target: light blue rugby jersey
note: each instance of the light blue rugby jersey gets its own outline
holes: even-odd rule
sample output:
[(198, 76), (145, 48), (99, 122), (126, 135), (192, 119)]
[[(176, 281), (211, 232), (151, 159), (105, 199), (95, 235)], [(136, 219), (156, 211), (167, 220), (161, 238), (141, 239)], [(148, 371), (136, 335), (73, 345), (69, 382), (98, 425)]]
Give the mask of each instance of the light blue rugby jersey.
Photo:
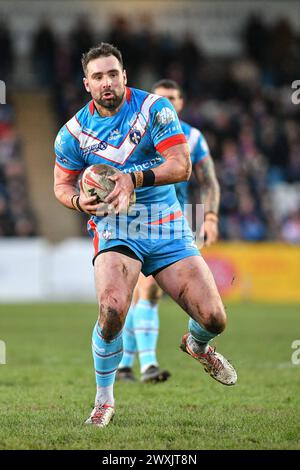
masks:
[[(110, 165), (125, 173), (141, 170), (145, 170), (157, 167), (165, 161), (161, 154), (166, 149), (180, 143), (186, 143), (186, 138), (183, 133), (178, 117), (171, 103), (165, 98), (141, 90), (126, 87), (126, 100), (118, 112), (112, 117), (100, 117), (92, 100), (85, 106), (60, 129), (55, 141), (56, 165), (64, 171), (78, 174), (87, 167), (93, 164), (102, 163)], [(180, 209), (174, 185), (159, 186), (140, 188), (136, 189), (137, 204), (143, 204), (150, 209), (150, 205), (159, 203), (168, 206), (171, 212)], [(163, 215), (168, 213), (157, 212)]]
[[(209, 148), (207, 143), (202, 133), (198, 129), (191, 126), (187, 123), (181, 120), (180, 119), (180, 124), (188, 142), (189, 146), (192, 164), (193, 166), (199, 162), (204, 160), (209, 154)], [(179, 201), (183, 210), (183, 205), (188, 203), (188, 184), (190, 183), (183, 181), (185, 182), (176, 183), (175, 185), (177, 197)]]

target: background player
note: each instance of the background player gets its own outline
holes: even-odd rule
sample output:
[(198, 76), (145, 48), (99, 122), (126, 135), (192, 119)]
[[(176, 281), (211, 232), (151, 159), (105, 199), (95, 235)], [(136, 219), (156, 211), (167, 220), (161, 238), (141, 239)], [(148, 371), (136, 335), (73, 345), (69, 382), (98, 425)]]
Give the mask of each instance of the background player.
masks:
[[(161, 382), (167, 380), (170, 375), (167, 370), (160, 370), (157, 359), (156, 350), (159, 328), (158, 303), (162, 292), (152, 276), (147, 278), (141, 274), (135, 293), (133, 303), (129, 310), (126, 320), (123, 337), (124, 347), (124, 354), (117, 373), (118, 380), (135, 381), (132, 368), (136, 352), (138, 353), (141, 372), (141, 381), (146, 382)], [(204, 229), (205, 245), (209, 246), (217, 240), (218, 234), (218, 215), (220, 195), (220, 188), (216, 177), (214, 165), (205, 138), (199, 130), (180, 120), (181, 125), (188, 142), (194, 171), (200, 190), (200, 200), (204, 207), (205, 212)], [(154, 93), (169, 99), (178, 114), (182, 111), (184, 103), (182, 90), (174, 80), (162, 79), (151, 88)], [(177, 196), (183, 210), (184, 204), (188, 204), (188, 182), (180, 182), (175, 185)]]
[[(93, 332), (92, 341), (97, 388), (94, 408), (86, 423), (102, 427), (108, 425), (115, 412), (113, 388), (116, 372), (123, 353), (122, 330), (132, 298), (132, 294), (141, 270), (146, 275), (153, 275), (159, 284), (190, 316), (189, 333), (183, 337), (181, 348), (201, 363), (214, 379), (226, 385), (233, 385), (237, 379), (236, 372), (226, 359), (209, 346), (209, 341), (224, 330), (226, 323), (226, 314), (212, 275), (194, 243), (192, 234), (183, 217), (175, 192), (174, 183), (188, 180), (191, 172), (191, 164), (188, 147), (175, 111), (169, 100), (140, 90), (126, 87), (127, 79), (120, 51), (109, 44), (103, 43), (84, 54), (82, 61), (85, 75), (84, 86), (94, 99), (81, 109), (60, 131), (55, 143), (56, 159), (54, 191), (58, 200), (68, 208), (83, 211), (93, 216), (89, 222), (90, 231), (94, 240), (95, 254), (94, 261), (96, 290), (99, 304), (99, 315)], [(95, 197), (88, 198), (82, 193), (78, 194), (76, 188), (79, 173), (86, 167), (95, 163), (108, 163), (124, 172), (111, 177), (115, 182), (115, 188), (106, 199), (112, 214), (108, 217), (101, 217), (95, 204)], [(141, 222), (146, 228), (159, 227), (159, 237), (143, 239), (128, 234), (130, 225), (136, 218), (122, 213), (128, 209), (128, 201), (135, 188), (138, 203), (151, 212)], [(119, 137), (112, 145), (108, 144), (109, 138), (117, 129)], [(166, 240), (160, 234), (166, 228), (171, 236)], [(117, 230), (111, 226), (117, 220), (119, 224)], [(164, 211), (159, 208), (158, 202), (164, 204)], [(178, 238), (178, 227), (182, 229)]]

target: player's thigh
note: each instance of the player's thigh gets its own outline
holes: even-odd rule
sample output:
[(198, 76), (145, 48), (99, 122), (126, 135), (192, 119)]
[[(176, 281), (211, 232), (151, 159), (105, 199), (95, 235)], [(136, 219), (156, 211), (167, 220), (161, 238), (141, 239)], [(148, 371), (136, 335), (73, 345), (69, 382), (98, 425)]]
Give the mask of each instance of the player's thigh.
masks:
[(173, 298), (190, 316), (198, 321), (200, 320), (205, 322), (214, 315), (220, 317), (220, 320), (225, 321), (226, 316), (222, 302), (212, 274), (204, 259), (200, 256), (192, 256), (183, 259), (166, 268), (158, 273), (155, 278), (161, 288)]
[(157, 303), (160, 298), (162, 294), (162, 290), (161, 290), (153, 276), (145, 276), (141, 273), (139, 277), (138, 284), (138, 294), (140, 299), (147, 300), (151, 302), (152, 303)]
[(112, 304), (123, 308), (128, 309), (131, 301), (133, 292), (139, 276), (141, 268), (141, 262), (137, 260), (116, 252), (109, 251), (99, 255), (95, 261), (95, 283), (97, 296), (99, 304), (104, 303)]

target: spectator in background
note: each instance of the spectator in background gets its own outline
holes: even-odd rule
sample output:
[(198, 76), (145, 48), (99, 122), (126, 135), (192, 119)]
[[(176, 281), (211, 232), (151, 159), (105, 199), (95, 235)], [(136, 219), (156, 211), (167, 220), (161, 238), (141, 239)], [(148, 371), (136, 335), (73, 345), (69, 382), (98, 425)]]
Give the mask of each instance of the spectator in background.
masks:
[(55, 61), (55, 76), (56, 82), (60, 83), (60, 84), (65, 82), (69, 80), (72, 75), (72, 68), (71, 47), (68, 38), (63, 38), (58, 42), (56, 50)]
[(300, 242), (300, 207), (299, 210), (291, 214), (284, 222), (282, 226), (281, 233), (281, 237), (283, 241), (293, 244), (299, 244)]
[(6, 81), (9, 79), (13, 71), (14, 61), (14, 53), (12, 37), (8, 24), (2, 19), (0, 23), (0, 70), (1, 72), (0, 79)]
[(269, 162), (270, 167), (269, 178), (269, 183), (274, 184), (285, 180), (286, 174), (285, 175), (286, 167), (286, 160), (288, 152), (288, 143), (285, 135), (282, 131), (281, 127), (274, 117), (268, 116), (264, 121), (264, 126), (260, 130), (259, 138), (261, 147)]
[(135, 63), (137, 67), (133, 73), (144, 76), (142, 78), (140, 75), (138, 81), (141, 87), (148, 88), (143, 83), (143, 78), (145, 75), (145, 69), (150, 69), (151, 76), (156, 78), (152, 82), (146, 78), (149, 84), (148, 89), (150, 89), (153, 83), (159, 75), (161, 68), (166, 66), (165, 58), (162, 57), (162, 37), (155, 30), (152, 16), (148, 14), (142, 14), (138, 22), (139, 26), (138, 30), (134, 32), (133, 37), (134, 47), (136, 52)]
[(2, 105), (0, 115), (0, 236), (35, 236), (37, 233), (36, 222), (30, 204), (27, 191), (26, 174), (24, 163), (22, 159), (22, 146), (18, 135), (14, 127), (14, 114), (12, 105)]
[(275, 81), (276, 85), (283, 85), (286, 81), (292, 82), (295, 78), (295, 70), (296, 56), (294, 56), (294, 47), (296, 36), (289, 21), (284, 18), (280, 18), (275, 24), (272, 29), (271, 35), (272, 47), (270, 47), (269, 54), (271, 54), (272, 60), (272, 71), (275, 77)]
[(70, 78), (73, 83), (77, 83), (79, 88), (82, 89), (82, 82), (83, 76), (81, 66), (80, 66), (82, 54), (86, 51), (93, 45), (94, 41), (94, 34), (88, 16), (81, 15), (76, 22), (73, 27), (70, 33), (69, 38), (70, 51), (71, 61), (71, 69), (72, 75)]
[(300, 181), (300, 127), (298, 122), (294, 119), (288, 119), (285, 124), (285, 130), (289, 148), (289, 158), (288, 158), (286, 174), (288, 182), (295, 182)]
[(287, 163), (287, 172), (286, 170), (287, 180), (290, 182), (295, 182), (300, 181), (300, 140), (298, 140), (298, 141), (291, 144), (290, 148), (289, 159)]
[(245, 27), (242, 37), (245, 47), (246, 52), (250, 58), (254, 60), (258, 65), (263, 66), (268, 58), (268, 54), (271, 43), (270, 40), (270, 32), (268, 27), (261, 18), (261, 17), (253, 13), (249, 18)]
[(240, 232), (241, 238), (247, 241), (260, 241), (266, 238), (266, 228), (264, 223), (260, 215), (255, 206), (254, 200), (250, 193), (249, 194), (247, 190), (240, 195), (239, 202), (240, 228)]
[(45, 17), (41, 22), (39, 27), (33, 37), (32, 50), (32, 58), (33, 68), (37, 77), (39, 85), (46, 88), (54, 85), (55, 75), (56, 41), (55, 34), (50, 24)]
[(5, 189), (0, 183), (0, 237), (10, 236), (14, 234), (14, 229), (12, 221), (9, 215), (7, 200), (7, 196), (5, 190)]
[[(136, 66), (140, 64), (137, 52), (137, 48), (138, 46), (133, 32), (130, 24), (127, 18), (121, 15), (116, 15), (112, 17), (111, 22), (110, 28), (108, 34), (108, 42), (115, 45), (118, 48), (122, 48), (123, 59), (126, 64), (126, 69), (128, 74), (133, 74), (136, 70)], [(151, 56), (152, 50), (148, 49), (146, 53), (149, 61)]]

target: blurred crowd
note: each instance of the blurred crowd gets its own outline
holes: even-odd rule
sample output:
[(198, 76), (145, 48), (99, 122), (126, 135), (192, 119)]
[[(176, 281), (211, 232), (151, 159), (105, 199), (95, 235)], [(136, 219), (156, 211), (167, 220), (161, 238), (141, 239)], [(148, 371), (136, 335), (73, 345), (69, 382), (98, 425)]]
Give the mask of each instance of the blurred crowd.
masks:
[(36, 222), (30, 202), (28, 192), (25, 166), (22, 153), (22, 145), (14, 125), (14, 114), (13, 107), (9, 104), (0, 106), (0, 237), (5, 236), (28, 237), (37, 235)]
[[(60, 37), (47, 21), (41, 22), (32, 39), (31, 60), (38, 86), (52, 90), (58, 122), (58, 128), (89, 100), (89, 96), (84, 92), (82, 84), (81, 54), (100, 41), (112, 42), (122, 50), (130, 86), (150, 90), (153, 83), (160, 78), (169, 78), (177, 81), (185, 91), (186, 105), (181, 117), (201, 130), (207, 139), (216, 167), (222, 191), (220, 231), (223, 239), (242, 239), (251, 241), (270, 240), (284, 240), (294, 243), (300, 243), (300, 181), (300, 105), (291, 103), (292, 82), (300, 77), (300, 38), (289, 22), (283, 19), (268, 24), (253, 14), (241, 28), (242, 52), (239, 57), (219, 58), (208, 57), (190, 34), (178, 39), (166, 33), (157, 33), (149, 15), (138, 19), (138, 27), (122, 16), (113, 17), (106, 34), (94, 30), (87, 18), (80, 18), (68, 35)], [(278, 214), (273, 195), (276, 188), (287, 183), (295, 186), (293, 210)], [(0, 58), (5, 64), (6, 73), (10, 73), (13, 66), (13, 58)], [(192, 179), (190, 198), (196, 202), (199, 193)], [(8, 29), (0, 38), (0, 47), (10, 42)]]

